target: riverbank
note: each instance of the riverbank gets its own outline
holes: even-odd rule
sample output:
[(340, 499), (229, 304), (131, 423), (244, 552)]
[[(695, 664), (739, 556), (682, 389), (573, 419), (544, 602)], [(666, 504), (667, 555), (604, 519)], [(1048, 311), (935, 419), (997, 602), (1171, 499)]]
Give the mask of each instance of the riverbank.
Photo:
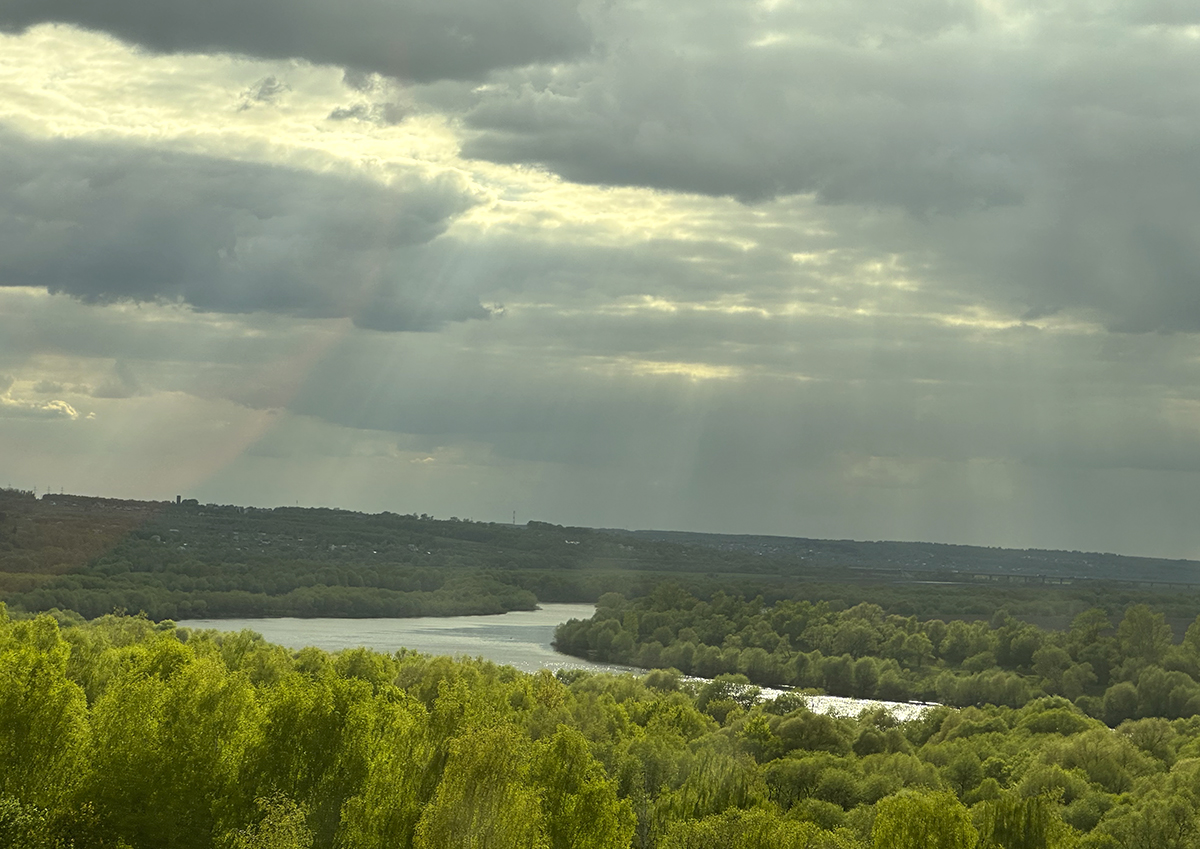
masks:
[[(360, 647), (391, 654), (404, 648), (424, 654), (480, 658), (531, 673), (545, 668), (554, 671), (576, 669), (593, 672), (643, 674), (649, 670), (622, 665), (598, 663), (555, 651), (551, 643), (557, 625), (570, 619), (590, 619), (596, 607), (589, 604), (544, 604), (534, 611), (515, 611), (503, 614), (476, 616), (358, 619), (316, 618), (209, 619), (179, 620), (177, 628), (239, 632), (246, 629), (260, 634), (268, 641), (296, 650), (310, 645), (331, 652)], [(851, 717), (863, 710), (882, 707), (902, 722), (918, 718), (929, 705), (806, 694), (805, 701), (814, 712)], [(789, 691), (772, 688), (758, 688), (762, 699), (773, 699)], [(701, 683), (706, 679), (689, 679)]]

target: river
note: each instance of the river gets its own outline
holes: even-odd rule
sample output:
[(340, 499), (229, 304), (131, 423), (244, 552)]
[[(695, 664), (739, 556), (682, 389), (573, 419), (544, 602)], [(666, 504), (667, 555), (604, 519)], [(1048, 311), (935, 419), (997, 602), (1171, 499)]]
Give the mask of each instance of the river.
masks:
[(440, 617), (354, 619), (336, 618), (289, 618), (180, 620), (179, 627), (228, 631), (250, 630), (262, 634), (267, 641), (295, 649), (312, 646), (333, 652), (363, 646), (388, 654), (405, 647), (424, 654), (478, 657), (527, 672), (534, 672), (540, 669), (584, 669), (596, 671), (631, 671), (629, 667), (595, 663), (556, 652), (551, 644), (556, 626), (570, 619), (590, 619), (596, 609), (592, 604), (544, 604), (536, 611), (517, 611), (494, 615)]
[[(250, 630), (262, 635), (267, 641), (294, 649), (313, 646), (332, 652), (361, 646), (389, 654), (405, 647), (425, 654), (477, 657), (532, 673), (540, 669), (582, 669), (601, 672), (642, 672), (630, 667), (596, 663), (556, 652), (550, 643), (557, 625), (570, 619), (589, 619), (596, 608), (589, 604), (545, 604), (534, 611), (516, 611), (495, 615), (439, 617), (358, 619), (324, 618), (197, 619), (177, 621), (179, 627), (233, 631)], [(814, 711), (838, 715), (854, 715), (866, 708), (882, 706), (902, 721), (916, 718), (927, 706), (828, 696), (808, 696), (808, 704)], [(772, 698), (783, 692), (763, 687), (762, 696)]]

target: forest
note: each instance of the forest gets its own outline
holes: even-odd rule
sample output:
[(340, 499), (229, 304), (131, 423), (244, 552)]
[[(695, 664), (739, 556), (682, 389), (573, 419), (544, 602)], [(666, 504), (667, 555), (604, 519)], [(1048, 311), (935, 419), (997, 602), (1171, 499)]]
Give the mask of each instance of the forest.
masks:
[[(1147, 603), (1182, 631), (1200, 612), (1200, 585), (1137, 584), (1151, 561), (1136, 558), (893, 543), (862, 543), (630, 533), (529, 522), (520, 526), (451, 518), (292, 507), (265, 509), (193, 502), (144, 502), (0, 490), (0, 597), (13, 611), (75, 610), (90, 619), (116, 611), (143, 612), (152, 619), (283, 616), (363, 617), (480, 614), (532, 608), (539, 602), (593, 602), (614, 586), (630, 597), (646, 595), (667, 578), (704, 600), (722, 592), (766, 599), (879, 605), (890, 613), (940, 619), (953, 614), (988, 619), (1000, 608), (1023, 620), (1064, 629), (1077, 614), (1097, 606), (1116, 616), (1131, 604)], [(1067, 565), (1094, 577), (1064, 582), (1012, 571), (1024, 562), (1042, 571)]]
[(137, 617), (109, 615), (87, 624), (75, 616), (15, 618), (0, 610), (0, 846), (126, 849), (240, 847), (526, 847), (530, 849), (927, 849), (1119, 849), (1182, 849), (1200, 844), (1200, 719), (1143, 716), (1110, 728), (1061, 696), (1037, 697), (1019, 707), (929, 708), (920, 719), (900, 724), (880, 709), (850, 719), (812, 713), (796, 692), (766, 701), (735, 675), (697, 684), (665, 670), (639, 677), (575, 672), (529, 675), (485, 662), (352, 650), (333, 655), (311, 648), (291, 653), (252, 634), (191, 631)]
[[(807, 540), (773, 552), (774, 540), (682, 539), (531, 523), (520, 526), (386, 513), (121, 501), (3, 491), (0, 505), (0, 849), (290, 849), (380, 847), (500, 849), (1126, 849), (1200, 849), (1200, 594), (1185, 586), (1161, 587), (1130, 581), (1011, 579), (943, 571), (933, 580), (904, 568), (882, 568), (879, 557), (926, 556), (919, 547), (826, 545), (822, 557), (876, 554), (837, 566), (801, 562)], [(555, 637), (559, 651), (654, 671), (616, 675), (572, 671), (531, 675), (485, 662), (367, 651), (286, 650), (254, 634), (179, 629), (173, 618), (269, 615), (362, 617), (504, 612), (552, 601), (595, 601), (595, 616), (562, 624)], [(815, 713), (805, 699), (814, 692), (930, 704), (919, 719), (901, 722), (880, 707), (850, 718)], [(765, 699), (761, 687), (789, 689)]]
[(591, 620), (563, 623), (556, 632), (556, 648), (569, 654), (647, 668), (670, 667), (690, 675), (712, 678), (722, 674), (740, 674), (760, 685), (819, 689), (837, 695), (901, 701), (933, 701), (956, 706), (1006, 705), (1016, 709), (1041, 696), (1063, 696), (1083, 713), (1114, 726), (1127, 719), (1151, 717), (1184, 718), (1200, 712), (1200, 617), (1190, 624), (1178, 645), (1166, 617), (1144, 604), (1129, 605), (1116, 621), (1101, 607), (1078, 613), (1067, 630), (1044, 630), (999, 610), (990, 621), (941, 620), (889, 614), (877, 604), (863, 603), (839, 610), (827, 602), (783, 600), (771, 604), (722, 593), (705, 602), (668, 581), (644, 597), (629, 599), (613, 592), (602, 597)]

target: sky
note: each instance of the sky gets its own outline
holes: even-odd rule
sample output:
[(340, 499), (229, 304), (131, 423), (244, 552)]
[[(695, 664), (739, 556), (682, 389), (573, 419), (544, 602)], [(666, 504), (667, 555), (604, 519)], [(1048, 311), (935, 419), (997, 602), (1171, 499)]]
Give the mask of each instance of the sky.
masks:
[(893, 0), (236, 0), (0, 0), (0, 486), (144, 499), (187, 497), (218, 503), (319, 506), (522, 522), (860, 539), (901, 539), (1200, 558), (1200, 6), (1175, 0)]

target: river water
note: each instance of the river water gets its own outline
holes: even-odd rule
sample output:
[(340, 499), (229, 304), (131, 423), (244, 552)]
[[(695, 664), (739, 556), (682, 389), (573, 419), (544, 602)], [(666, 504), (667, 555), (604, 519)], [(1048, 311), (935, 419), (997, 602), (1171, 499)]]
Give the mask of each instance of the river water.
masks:
[(527, 672), (534, 672), (540, 669), (584, 669), (596, 671), (631, 671), (629, 667), (600, 664), (556, 652), (551, 645), (556, 626), (570, 619), (590, 619), (596, 609), (592, 604), (544, 604), (536, 611), (516, 611), (495, 615), (438, 617), (357, 619), (327, 618), (204, 619), (177, 621), (179, 627), (228, 631), (250, 630), (261, 634), (267, 641), (295, 649), (312, 646), (333, 652), (363, 646), (388, 654), (404, 648), (425, 654), (478, 657)]
[[(294, 649), (313, 646), (332, 652), (361, 646), (389, 654), (403, 648), (431, 655), (478, 657), (530, 673), (542, 669), (582, 669), (600, 672), (643, 672), (630, 667), (596, 663), (556, 652), (550, 644), (557, 625), (570, 619), (589, 619), (596, 609), (591, 604), (544, 604), (536, 611), (515, 611), (499, 615), (436, 617), (356, 619), (332, 618), (284, 618), (179, 620), (176, 625), (192, 629), (230, 631), (250, 630), (262, 635), (267, 641)], [(809, 707), (816, 712), (852, 716), (867, 708), (882, 706), (903, 722), (918, 717), (926, 706), (829, 696), (808, 696)], [(773, 698), (783, 691), (763, 688), (762, 697)]]

